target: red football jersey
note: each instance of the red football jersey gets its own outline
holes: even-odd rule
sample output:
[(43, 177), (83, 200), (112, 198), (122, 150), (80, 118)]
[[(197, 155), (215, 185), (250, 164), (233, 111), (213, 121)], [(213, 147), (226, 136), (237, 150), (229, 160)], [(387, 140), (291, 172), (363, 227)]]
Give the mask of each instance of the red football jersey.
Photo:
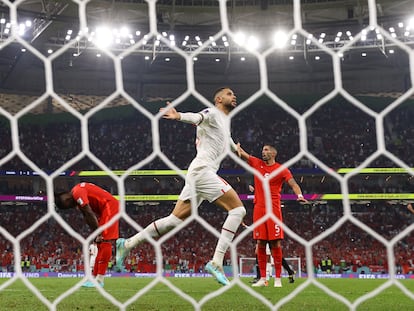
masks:
[[(286, 182), (293, 177), (289, 169), (284, 167), (281, 172), (272, 178), (269, 183), (272, 201), (273, 206), (276, 206), (280, 204), (281, 190), (284, 182)], [(259, 172), (266, 179), (270, 174), (281, 166), (281, 164), (276, 162), (275, 164), (269, 166), (262, 160), (253, 156), (249, 156), (248, 164)], [(255, 207), (265, 207), (265, 195), (263, 186), (261, 181), (255, 174), (254, 178), (255, 192), (254, 204), (255, 202)]]
[(78, 184), (72, 188), (71, 193), (77, 204), (81, 208), (89, 204), (94, 213), (101, 216), (103, 210), (108, 206), (107, 203), (113, 201), (118, 202), (110, 193), (96, 185), (91, 183), (81, 182), (83, 183)]

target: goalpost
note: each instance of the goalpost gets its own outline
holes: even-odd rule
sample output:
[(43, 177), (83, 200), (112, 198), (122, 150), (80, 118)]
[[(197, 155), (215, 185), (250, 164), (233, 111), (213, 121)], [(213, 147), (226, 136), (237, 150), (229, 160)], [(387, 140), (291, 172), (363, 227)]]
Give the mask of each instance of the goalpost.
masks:
[[(239, 262), (239, 276), (242, 277), (255, 277), (256, 275), (256, 258), (250, 257), (240, 257)], [(296, 273), (295, 277), (302, 278), (301, 259), (300, 257), (291, 257), (289, 258), (285, 258), (285, 259), (288, 263), (293, 271), (297, 272)], [(287, 276), (287, 273), (284, 268), (282, 271), (282, 276)], [(272, 272), (272, 276), (274, 277), (274, 272)]]

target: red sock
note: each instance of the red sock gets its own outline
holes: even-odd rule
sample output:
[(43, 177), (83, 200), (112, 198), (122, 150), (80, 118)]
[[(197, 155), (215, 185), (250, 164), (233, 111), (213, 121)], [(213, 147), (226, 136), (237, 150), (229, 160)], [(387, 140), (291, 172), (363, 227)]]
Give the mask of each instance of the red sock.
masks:
[(257, 250), (257, 255), (258, 265), (261, 277), (263, 278), (266, 277), (266, 269), (267, 259), (266, 250), (266, 246), (258, 245)]
[(99, 274), (101, 275), (105, 275), (108, 265), (110, 259), (112, 255), (112, 247), (111, 243), (107, 242), (101, 242), (103, 243), (98, 243), (98, 252), (94, 267), (93, 274), (95, 276)]
[(272, 254), (274, 261), (275, 272), (275, 276), (276, 278), (280, 278), (281, 277), (282, 265), (282, 249), (283, 248), (274, 246), (273, 248), (272, 246)]

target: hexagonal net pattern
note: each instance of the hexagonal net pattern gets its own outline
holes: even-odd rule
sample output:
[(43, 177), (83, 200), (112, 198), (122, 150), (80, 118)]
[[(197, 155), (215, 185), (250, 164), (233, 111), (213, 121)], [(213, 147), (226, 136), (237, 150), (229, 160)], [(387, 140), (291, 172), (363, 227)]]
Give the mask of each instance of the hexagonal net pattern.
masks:
[[(237, 271), (237, 264), (233, 264), (233, 277), (231, 284), (209, 294), (197, 301), (167, 280), (161, 273), (162, 257), (161, 244), (174, 235), (190, 221), (195, 220), (217, 237), (220, 234), (196, 213), (176, 229), (168, 233), (159, 241), (150, 241), (155, 249), (158, 268), (155, 280), (124, 303), (119, 301), (103, 288), (98, 288), (100, 294), (121, 310), (125, 310), (132, 303), (150, 291), (156, 283), (162, 283), (193, 306), (195, 310), (201, 310), (205, 303), (235, 286), (239, 286), (250, 295), (258, 299), (271, 310), (276, 310), (283, 306), (308, 287), (314, 285), (333, 298), (341, 302), (351, 310), (356, 310), (359, 305), (392, 285), (399, 287), (408, 296), (414, 300), (414, 295), (398, 282), (396, 276), (393, 246), (413, 228), (409, 227), (389, 241), (352, 215), (349, 196), (348, 181), (369, 165), (372, 160), (381, 155), (386, 156), (412, 175), (412, 171), (406, 164), (393, 154), (386, 150), (384, 134), (384, 117), (413, 93), (412, 87), (381, 112), (373, 111), (345, 90), (342, 83), (341, 66), (341, 57), (364, 33), (359, 33), (340, 49), (334, 50), (316, 40), (302, 27), (301, 0), (293, 0), (293, 15), (294, 27), (291, 31), (311, 40), (313, 44), (332, 58), (334, 83), (334, 88), (330, 93), (319, 100), (302, 114), (298, 113), (269, 88), (268, 73), (266, 58), (277, 49), (273, 46), (263, 52), (249, 51), (258, 59), (260, 75), (260, 89), (235, 109), (235, 113), (250, 105), (260, 96), (265, 95), (298, 121), (300, 136), (300, 152), (284, 164), (289, 166), (306, 156), (339, 182), (343, 197), (344, 215), (331, 227), (312, 239), (308, 241), (282, 224), (287, 234), (305, 247), (308, 279), (274, 305), (265, 297), (243, 283)], [(24, 1), (2, 2), (10, 9), (11, 27), (11, 35), (0, 47), (3, 48), (13, 41), (18, 42), (44, 63), (46, 80), (46, 93), (14, 115), (0, 107), (0, 114), (10, 120), (13, 150), (0, 160), (0, 166), (15, 156), (19, 157), (46, 181), (48, 197), (52, 198), (54, 190), (53, 180), (63, 171), (84, 157), (88, 157), (106, 172), (117, 184), (119, 190), (121, 209), (119, 217), (124, 219), (137, 230), (142, 230), (127, 214), (125, 208), (125, 180), (131, 171), (141, 166), (155, 155), (160, 157), (173, 170), (180, 171), (161, 151), (158, 124), (162, 113), (152, 115), (124, 90), (122, 59), (132, 53), (134, 49), (142, 45), (142, 40), (116, 56), (108, 48), (102, 51), (113, 61), (115, 70), (116, 90), (97, 106), (82, 115), (54, 91), (52, 62), (69, 48), (73, 42), (69, 42), (49, 56), (45, 56), (18, 35), (17, 7)], [(312, 247), (337, 230), (344, 222), (350, 222), (366, 232), (386, 247), (390, 274), (389, 280), (376, 289), (361, 296), (353, 302), (332, 290), (318, 281), (312, 268), (313, 264)], [(375, 120), (377, 150), (355, 169), (343, 176), (331, 171), (329, 167), (310, 152), (307, 143), (308, 129), (305, 121), (337, 94), (342, 96), (350, 103)], [(140, 163), (129, 169), (121, 176), (115, 174), (97, 157), (90, 150), (88, 139), (88, 121), (96, 113), (119, 96), (125, 98), (141, 113), (151, 120), (151, 130), (154, 138), (153, 153), (148, 159), (139, 159)], [(23, 116), (50, 96), (81, 122), (82, 151), (52, 174), (48, 175), (44, 172), (23, 153), (20, 147), (18, 121)], [(172, 45), (162, 37), (157, 25), (156, 1), (148, 0), (149, 30), (148, 37), (159, 37), (171, 50), (185, 60), (186, 68), (187, 88), (183, 95), (173, 101), (172, 106), (180, 105), (190, 95), (196, 97), (204, 106), (212, 107), (211, 103), (196, 90), (193, 60), (213, 41), (225, 34), (236, 41), (236, 35), (230, 28), (228, 18), (228, 4), (226, 0), (219, 0), (219, 9), (222, 29), (210, 39), (190, 53)], [(85, 239), (63, 220), (55, 211), (53, 199), (49, 199), (47, 214), (35, 222), (32, 226), (15, 237), (0, 225), (0, 233), (14, 245), (14, 258), (21, 258), (20, 241), (50, 218), (54, 218), (60, 225), (76, 239), (82, 242), (84, 255), (88, 253), (88, 246), (98, 232)], [(19, 265), (15, 263), (16, 273), (14, 277), (0, 286), (0, 291), (5, 289), (17, 279), (21, 280), (49, 310), (56, 310), (60, 302), (79, 289), (83, 281), (92, 276), (88, 273), (84, 278), (53, 301), (48, 300), (38, 288), (28, 281)], [(378, 24), (376, 0), (368, 0), (369, 14), (369, 25), (367, 29), (377, 28), (379, 33), (408, 54), (412, 82), (414, 73), (413, 51), (402, 42), (394, 38)], [(86, 7), (89, 1), (74, 0), (79, 9), (80, 29), (83, 29), (83, 36), (88, 37), (88, 21), (86, 17)], [(235, 238), (230, 247), (232, 262), (237, 263), (237, 246), (251, 231), (247, 230)], [(226, 154), (247, 170), (254, 174), (253, 170), (228, 149)], [(266, 199), (270, 200), (269, 189), (265, 187)], [(274, 215), (270, 215), (277, 222), (281, 223)]]

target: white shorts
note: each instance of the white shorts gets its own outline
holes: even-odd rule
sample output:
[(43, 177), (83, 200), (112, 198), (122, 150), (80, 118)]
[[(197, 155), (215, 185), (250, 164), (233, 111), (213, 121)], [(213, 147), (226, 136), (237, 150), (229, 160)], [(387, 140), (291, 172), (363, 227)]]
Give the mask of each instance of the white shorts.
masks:
[[(233, 187), (220, 177), (213, 171), (209, 168), (199, 168), (189, 171), (186, 177), (185, 185), (180, 194), (179, 199), (183, 201), (188, 200), (194, 198), (198, 208), (203, 200), (208, 200), (210, 203), (213, 202)], [(196, 191), (193, 195), (192, 191)]]

